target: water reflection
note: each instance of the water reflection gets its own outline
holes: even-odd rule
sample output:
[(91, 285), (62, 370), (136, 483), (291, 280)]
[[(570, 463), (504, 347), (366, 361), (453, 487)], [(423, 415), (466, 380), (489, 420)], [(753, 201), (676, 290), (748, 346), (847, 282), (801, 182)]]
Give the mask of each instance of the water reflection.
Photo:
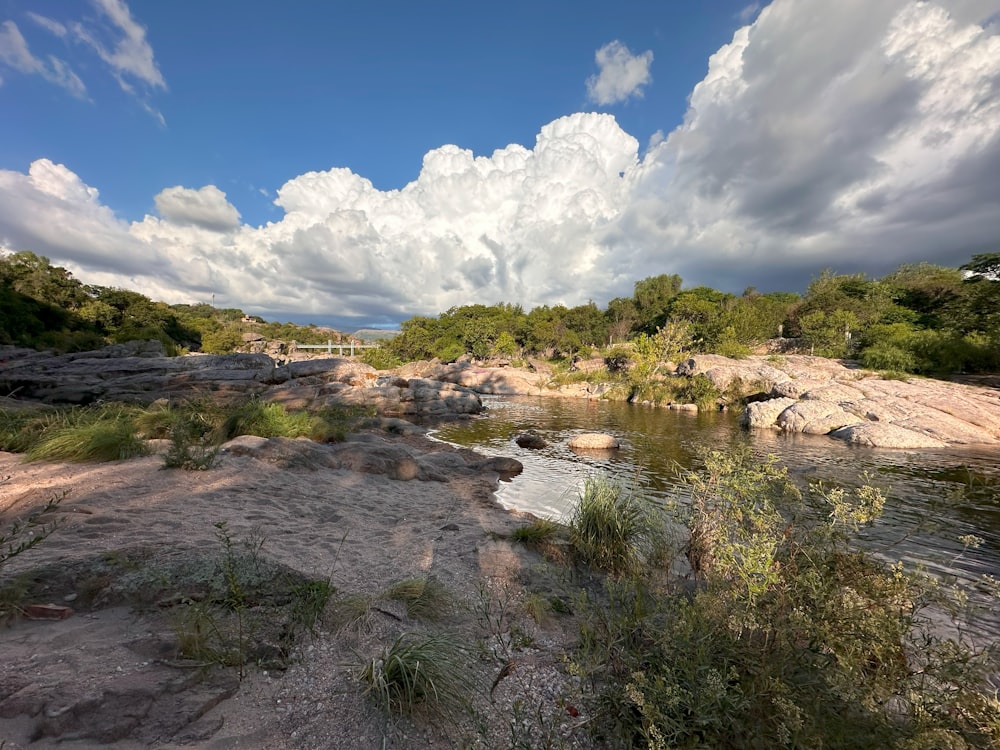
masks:
[[(498, 499), (506, 506), (548, 517), (563, 518), (571, 511), (586, 475), (603, 470), (640, 485), (651, 498), (664, 498), (678, 490), (677, 471), (695, 468), (700, 450), (723, 448), (735, 442), (748, 441), (756, 455), (775, 454), (802, 487), (814, 482), (855, 486), (866, 471), (888, 495), (884, 518), (865, 534), (872, 547), (914, 566), (921, 565), (939, 576), (953, 576), (971, 582), (984, 573), (1000, 577), (1000, 468), (997, 451), (959, 449), (907, 451), (853, 447), (824, 436), (759, 431), (749, 434), (738, 427), (736, 415), (716, 412), (691, 413), (619, 403), (565, 399), (486, 396), (487, 415), (471, 421), (447, 424), (432, 433), (433, 437), (487, 454), (515, 457), (525, 465), (524, 473), (499, 487)], [(565, 444), (575, 434), (592, 430), (616, 435), (623, 447), (618, 452), (575, 455)], [(530, 429), (550, 443), (541, 450), (522, 449), (513, 441), (517, 435)], [(978, 549), (964, 549), (959, 537), (972, 534), (984, 540)], [(1000, 636), (1000, 613), (993, 613), (988, 629)]]

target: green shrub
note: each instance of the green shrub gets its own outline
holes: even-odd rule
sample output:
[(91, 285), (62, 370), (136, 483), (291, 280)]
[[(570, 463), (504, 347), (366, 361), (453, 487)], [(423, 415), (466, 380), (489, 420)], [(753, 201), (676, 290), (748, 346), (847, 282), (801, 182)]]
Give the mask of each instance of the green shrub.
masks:
[(378, 348), (362, 349), (358, 359), (362, 362), (378, 370), (388, 370), (398, 367), (402, 362), (390, 349), (384, 346)]
[(682, 403), (693, 403), (698, 405), (700, 409), (708, 409), (714, 407), (722, 395), (709, 378), (700, 373), (693, 376), (681, 379), (675, 387), (675, 400)]
[(806, 499), (793, 489), (775, 459), (755, 457), (745, 447), (703, 454), (704, 469), (683, 475), (685, 487), (676, 504), (677, 520), (689, 529), (688, 555), (698, 577), (694, 587), (658, 590), (639, 578), (608, 585), (605, 597), (590, 596), (581, 630), (581, 647), (571, 668), (595, 687), (593, 728), (600, 742), (611, 747), (826, 748), (878, 748), (997, 747), (1000, 742), (1000, 701), (987, 688), (987, 677), (1000, 667), (1000, 650), (995, 643), (976, 648), (960, 638), (942, 638), (940, 625), (925, 614), (928, 606), (946, 607), (945, 587), (858, 549), (851, 541), (858, 530), (878, 519), (885, 496), (865, 481), (858, 489), (815, 487)]
[(917, 359), (911, 352), (896, 345), (885, 343), (878, 343), (863, 350), (860, 357), (861, 365), (867, 369), (880, 370), (889, 370), (913, 372), (917, 369)]
[(605, 354), (605, 365), (610, 373), (627, 373), (633, 363), (633, 353), (630, 347), (618, 345), (612, 348)]

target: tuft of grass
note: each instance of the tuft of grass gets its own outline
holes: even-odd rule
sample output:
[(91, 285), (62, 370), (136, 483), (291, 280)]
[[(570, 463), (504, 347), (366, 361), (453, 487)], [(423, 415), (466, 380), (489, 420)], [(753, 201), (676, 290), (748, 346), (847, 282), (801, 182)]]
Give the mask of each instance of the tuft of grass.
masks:
[(559, 534), (562, 528), (560, 524), (549, 519), (537, 518), (528, 524), (517, 528), (511, 532), (510, 539), (528, 546), (536, 547), (553, 541)]
[(26, 457), (28, 461), (45, 460), (59, 460), (77, 462), (121, 460), (149, 454), (148, 445), (138, 436), (135, 421), (136, 411), (129, 407), (113, 405), (108, 407), (86, 408), (63, 412), (57, 417), (53, 417), (50, 422), (39, 434), (37, 441), (26, 450)]
[(390, 717), (412, 714), (419, 705), (432, 712), (447, 716), (466, 703), (470, 685), (467, 680), (462, 648), (456, 645), (453, 638), (443, 634), (424, 636), (405, 633), (362, 666), (358, 673), (365, 697)]
[(18, 407), (0, 409), (0, 450), (8, 452), (24, 453), (37, 443), (46, 430), (53, 425), (65, 426), (64, 418), (60, 410), (49, 407)]
[(617, 576), (636, 574), (643, 569), (654, 551), (659, 527), (651, 509), (644, 500), (621, 483), (603, 475), (587, 477), (577, 506), (570, 520), (570, 543), (577, 556), (589, 565)]
[(532, 593), (524, 600), (524, 608), (526, 612), (538, 626), (543, 626), (551, 622), (554, 611), (551, 601), (544, 595), (537, 593)]
[(422, 576), (403, 580), (391, 586), (385, 593), (385, 598), (401, 602), (406, 606), (408, 616), (421, 620), (431, 621), (441, 619), (453, 606), (453, 597), (446, 587), (433, 576)]
[(275, 437), (299, 437), (311, 435), (314, 430), (313, 417), (306, 412), (289, 412), (280, 404), (263, 402), (258, 398), (254, 397), (233, 407), (228, 414), (216, 428), (213, 435), (215, 442), (222, 443), (242, 435), (253, 435), (266, 438)]

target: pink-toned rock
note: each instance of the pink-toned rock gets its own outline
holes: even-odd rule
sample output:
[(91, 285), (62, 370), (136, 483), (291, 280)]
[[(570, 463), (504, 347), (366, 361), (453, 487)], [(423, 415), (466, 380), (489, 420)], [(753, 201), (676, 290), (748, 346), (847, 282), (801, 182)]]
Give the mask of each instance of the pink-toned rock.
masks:
[(568, 446), (572, 449), (601, 450), (616, 449), (620, 447), (619, 441), (612, 435), (601, 433), (583, 433), (575, 436), (568, 441)]
[(830, 435), (851, 444), (874, 447), (894, 448), (903, 449), (936, 448), (946, 447), (946, 443), (924, 434), (895, 425), (878, 422), (867, 422), (844, 427), (834, 431)]

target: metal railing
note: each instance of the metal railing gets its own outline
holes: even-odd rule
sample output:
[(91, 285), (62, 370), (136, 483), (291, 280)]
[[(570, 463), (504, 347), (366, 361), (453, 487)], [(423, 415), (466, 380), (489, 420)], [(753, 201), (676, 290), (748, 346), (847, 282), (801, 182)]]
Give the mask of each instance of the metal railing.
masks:
[(325, 350), (331, 354), (337, 349), (339, 356), (344, 356), (345, 349), (350, 351), (349, 356), (355, 356), (355, 349), (375, 349), (380, 348), (379, 344), (338, 343), (328, 340), (326, 344), (299, 344), (293, 340), (291, 343), (293, 350), (302, 349)]

